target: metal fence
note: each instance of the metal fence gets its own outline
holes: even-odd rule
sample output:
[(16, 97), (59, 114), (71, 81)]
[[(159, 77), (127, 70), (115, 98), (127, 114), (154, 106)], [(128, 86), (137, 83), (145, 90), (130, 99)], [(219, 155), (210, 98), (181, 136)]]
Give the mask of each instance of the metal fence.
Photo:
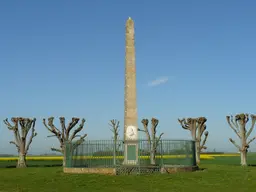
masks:
[[(126, 143), (121, 140), (116, 141), (112, 140), (88, 140), (78, 146), (71, 143), (66, 143), (66, 167), (81, 168), (119, 168), (124, 166), (125, 152), (125, 147)], [(159, 168), (163, 166), (196, 166), (195, 153), (195, 142), (190, 140), (159, 140), (157, 147), (153, 152), (152, 148), (152, 144), (146, 140), (139, 140), (132, 142), (137, 144), (137, 160), (136, 165), (140, 168), (152, 165), (152, 156), (154, 153), (154, 166)]]

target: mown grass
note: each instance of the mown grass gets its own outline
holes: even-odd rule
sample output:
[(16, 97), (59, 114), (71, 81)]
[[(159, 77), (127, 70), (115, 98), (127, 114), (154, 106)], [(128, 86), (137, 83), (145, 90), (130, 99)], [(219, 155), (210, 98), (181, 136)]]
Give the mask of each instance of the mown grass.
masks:
[[(239, 165), (240, 163), (240, 158), (239, 156), (225, 157), (220, 156), (218, 157), (214, 157), (214, 159), (207, 159), (201, 160), (202, 164), (205, 165), (211, 164), (224, 165)], [(27, 163), (28, 167), (58, 167), (62, 166), (62, 161), (60, 160), (28, 160)], [(16, 167), (16, 161), (0, 161), (0, 168), (12, 168)], [(249, 154), (248, 159), (248, 164), (255, 166), (256, 166), (256, 155), (250, 156)]]
[[(62, 161), (60, 160), (45, 160), (47, 161), (39, 160), (34, 161), (32, 160), (28, 160), (27, 162), (27, 166), (30, 167), (61, 167), (62, 165)], [(0, 161), (0, 168), (14, 168), (16, 167), (17, 161)]]
[(155, 175), (123, 176), (112, 176), (77, 174), (65, 174), (62, 172), (62, 168), (38, 168), (16, 169), (0, 169), (1, 180), (0, 181), (0, 192), (33, 192), (37, 191), (58, 192), (60, 191), (65, 192), (82, 192), (86, 191), (93, 192), (101, 191), (122, 192), (165, 192), (170, 191), (174, 192), (187, 191), (191, 192), (195, 191), (206, 192), (217, 192), (226, 191), (239, 192), (254, 191), (256, 186), (256, 167), (251, 167), (243, 168), (239, 166), (225, 165), (203, 164), (202, 167), (206, 168), (205, 170), (191, 173), (180, 173), (168, 175)]
[[(156, 175), (122, 176), (113, 176), (77, 174), (64, 174), (61, 167), (32, 167), (25, 169), (10, 169), (4, 168), (0, 169), (0, 192), (33, 192), (37, 191), (58, 192), (60, 191), (65, 192), (82, 192), (86, 191), (93, 192), (101, 191), (122, 192), (173, 192), (187, 191), (191, 192), (195, 191), (200, 192), (230, 192), (228, 191), (237, 192), (255, 191), (256, 185), (256, 166), (243, 167), (239, 166), (240, 158), (238, 157), (215, 157), (215, 159), (206, 160), (202, 160), (200, 167), (205, 169), (201, 171), (189, 173), (181, 173), (166, 175), (154, 174)], [(27, 164), (33, 163), (44, 165), (53, 163), (57, 163), (57, 161), (32, 161)], [(256, 156), (250, 156), (247, 163), (256, 164)]]

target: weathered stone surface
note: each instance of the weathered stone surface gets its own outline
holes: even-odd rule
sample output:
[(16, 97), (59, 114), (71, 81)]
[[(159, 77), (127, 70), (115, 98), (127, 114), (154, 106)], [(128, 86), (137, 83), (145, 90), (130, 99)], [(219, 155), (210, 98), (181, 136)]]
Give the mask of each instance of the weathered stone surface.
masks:
[(114, 168), (63, 168), (64, 173), (68, 173), (81, 174), (99, 174), (112, 175), (116, 175), (116, 169)]
[(198, 170), (198, 168), (197, 166), (191, 167), (193, 166), (183, 167), (163, 167), (159, 169), (159, 167), (155, 166), (156, 167), (148, 166), (141, 167), (139, 166), (123, 166), (118, 169), (118, 172), (116, 168), (63, 168), (64, 173), (79, 174), (95, 174), (114, 175), (118, 175), (118, 173), (121, 175), (125, 173), (129, 175), (130, 174), (141, 172), (141, 174), (145, 173), (150, 174), (154, 173), (171, 174), (179, 172), (192, 172)]
[(126, 23), (125, 46), (126, 44), (125, 61), (125, 104), (125, 109), (124, 116), (125, 114), (124, 121), (124, 139), (126, 139), (126, 128), (130, 125), (134, 125), (132, 126), (138, 127), (137, 120), (138, 122), (137, 112), (136, 91), (136, 74), (135, 53), (135, 38), (134, 25), (134, 21), (130, 18), (129, 17)]
[(196, 166), (189, 166), (187, 167), (162, 167), (160, 171), (162, 173), (166, 173), (168, 174), (180, 172), (192, 172), (198, 170), (198, 167)]

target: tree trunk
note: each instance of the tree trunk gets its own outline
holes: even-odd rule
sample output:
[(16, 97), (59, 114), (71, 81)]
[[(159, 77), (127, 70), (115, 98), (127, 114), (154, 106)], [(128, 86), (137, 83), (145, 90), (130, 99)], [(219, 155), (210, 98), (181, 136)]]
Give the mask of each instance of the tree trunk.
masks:
[(63, 165), (61, 166), (66, 167), (66, 150), (64, 148), (63, 153)]
[(114, 143), (114, 149), (113, 154), (114, 152), (113, 157), (113, 163), (115, 167), (116, 164), (116, 158), (117, 146), (117, 142), (115, 138)]
[(61, 166), (66, 167), (66, 158), (67, 157), (63, 156), (63, 165)]
[(151, 141), (150, 144), (150, 149), (151, 147), (150, 152), (150, 163), (151, 165), (155, 165), (156, 164), (155, 159), (156, 152), (155, 147), (155, 141)]
[(247, 152), (248, 151), (244, 150), (240, 152), (241, 161), (241, 165), (243, 166), (247, 166)]
[(200, 148), (200, 137), (199, 140), (196, 136), (196, 129), (192, 129), (195, 131), (191, 131), (192, 137), (192, 138), (195, 142), (195, 148), (196, 162), (197, 166), (200, 162), (200, 151), (201, 153)]
[(26, 155), (23, 153), (19, 153), (19, 158), (17, 164), (17, 166), (15, 167), (20, 168), (26, 168), (27, 167), (26, 164)]
[(150, 155), (150, 163), (151, 165), (155, 165), (156, 164), (155, 157), (156, 153), (155, 155), (155, 151), (156, 150), (152, 149)]
[(196, 141), (195, 145), (196, 145), (195, 149), (196, 147), (196, 152), (195, 150), (196, 154), (196, 161), (197, 165), (200, 164), (200, 142)]
[(247, 141), (246, 132), (245, 124), (244, 123), (242, 128), (241, 126), (241, 146), (240, 150), (241, 164), (243, 166), (247, 166), (247, 147), (246, 149), (247, 144), (246, 139)]

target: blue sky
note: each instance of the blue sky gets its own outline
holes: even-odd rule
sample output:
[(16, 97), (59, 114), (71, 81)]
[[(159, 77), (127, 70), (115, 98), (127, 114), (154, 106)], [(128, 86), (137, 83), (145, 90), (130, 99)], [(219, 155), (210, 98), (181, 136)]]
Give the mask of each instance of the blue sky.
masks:
[[(139, 119), (156, 117), (160, 120), (159, 131), (165, 132), (165, 138), (184, 139), (190, 138), (189, 132), (182, 129), (178, 123), (176, 118), (204, 116), (208, 118), (207, 124), (209, 133), (208, 150), (235, 150), (234, 146), (228, 141), (228, 137), (237, 138), (226, 122), (225, 116), (242, 112), (255, 113), (256, 107), (254, 100), (256, 95), (254, 78), (256, 66), (256, 59), (255, 52), (256, 48), (255, 1), (223, 0), (210, 1), (200, 0), (175, 0), (141, 1), (131, 0), (127, 1), (113, 0), (76, 1), (66, 0), (42, 1), (26, 0), (22, 1), (14, 0), (0, 1), (0, 85), (1, 89), (0, 110), (0, 119), (9, 118), (13, 116), (36, 117), (38, 135), (32, 144), (30, 153), (43, 152), (50, 152), (49, 147), (58, 146), (57, 140), (53, 138), (47, 138), (48, 133), (42, 124), (42, 118), (65, 116), (68, 120), (73, 116), (86, 118), (87, 122), (84, 131), (88, 133), (90, 139), (108, 139), (112, 136), (108, 126), (108, 121), (114, 118), (120, 120), (123, 127), (124, 105), (124, 39), (125, 21), (130, 15), (135, 21), (136, 45), (138, 113)], [(14, 136), (1, 122), (0, 127), (0, 153), (15, 153), (15, 147), (8, 143)], [(151, 81), (163, 79), (161, 85), (149, 86)], [(251, 150), (256, 150), (256, 141), (251, 146)], [(252, 135), (256, 135), (256, 128)]]

